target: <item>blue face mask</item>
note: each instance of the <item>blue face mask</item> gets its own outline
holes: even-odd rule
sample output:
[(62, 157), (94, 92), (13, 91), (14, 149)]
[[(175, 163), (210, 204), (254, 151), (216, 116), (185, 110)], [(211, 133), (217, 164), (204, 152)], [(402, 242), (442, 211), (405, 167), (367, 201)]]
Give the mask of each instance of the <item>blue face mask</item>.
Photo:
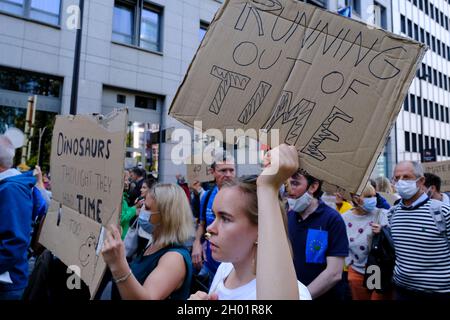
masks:
[(152, 215), (151, 211), (148, 211), (142, 208), (139, 214), (138, 221), (139, 227), (143, 229), (146, 232), (150, 234), (152, 234), (155, 228), (155, 225), (150, 222), (150, 216)]
[(372, 212), (376, 207), (377, 201), (376, 197), (372, 197), (370, 198), (364, 198), (363, 201), (362, 209), (367, 212)]

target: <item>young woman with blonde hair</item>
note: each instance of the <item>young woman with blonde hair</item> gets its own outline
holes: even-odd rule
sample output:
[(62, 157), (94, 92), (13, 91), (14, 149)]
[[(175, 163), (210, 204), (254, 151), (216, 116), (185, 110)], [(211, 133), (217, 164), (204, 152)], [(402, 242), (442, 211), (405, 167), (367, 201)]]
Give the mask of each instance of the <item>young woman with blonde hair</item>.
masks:
[(172, 184), (156, 184), (149, 191), (145, 199), (145, 206), (142, 210), (148, 210), (153, 242), (142, 254), (138, 256), (128, 265), (125, 255), (124, 245), (121, 239), (119, 230), (116, 226), (112, 225), (103, 243), (102, 255), (112, 274), (113, 282), (111, 293), (111, 299), (135, 300), (157, 300), (170, 298), (183, 300), (188, 298), (192, 273), (192, 263), (189, 251), (182, 245), (193, 236), (194, 232), (191, 209), (184, 192), (179, 186)]
[[(282, 299), (312, 299), (306, 287), (297, 280), (286, 230), (284, 207), (279, 200), (279, 187), (298, 169), (298, 157), (295, 147), (283, 145), (270, 151), (266, 158), (267, 166), (261, 175), (257, 177), (242, 179), (224, 185), (217, 194), (213, 204), (213, 211), (215, 215), (215, 220), (207, 229), (213, 258), (221, 262), (213, 280), (209, 293), (199, 291), (191, 296), (190, 300), (227, 300)], [(274, 168), (278, 169), (276, 175), (272, 172)]]

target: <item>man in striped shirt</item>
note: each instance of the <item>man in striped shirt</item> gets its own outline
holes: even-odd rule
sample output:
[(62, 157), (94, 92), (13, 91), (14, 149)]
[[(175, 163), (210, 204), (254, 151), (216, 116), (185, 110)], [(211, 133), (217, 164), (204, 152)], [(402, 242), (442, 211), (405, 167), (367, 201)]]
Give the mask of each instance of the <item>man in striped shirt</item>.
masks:
[(389, 212), (388, 217), (396, 253), (396, 258), (394, 272), (395, 295), (397, 300), (407, 300), (450, 299), (450, 250), (447, 242), (450, 236), (450, 206), (442, 205), (441, 210), (446, 226), (447, 233), (444, 237), (439, 231), (430, 210), (431, 199), (422, 191), (425, 182), (424, 173), (421, 164), (413, 161), (404, 161), (396, 165), (393, 178), (397, 190), (401, 198), (399, 204), (394, 211)]

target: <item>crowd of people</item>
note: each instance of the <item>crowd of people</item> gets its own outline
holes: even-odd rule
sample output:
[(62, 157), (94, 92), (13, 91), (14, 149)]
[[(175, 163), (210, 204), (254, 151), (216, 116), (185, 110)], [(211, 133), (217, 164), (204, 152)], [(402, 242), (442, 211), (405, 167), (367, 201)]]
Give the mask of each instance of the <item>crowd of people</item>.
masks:
[[(188, 181), (178, 174), (174, 183), (162, 183), (139, 167), (124, 171), (124, 187), (120, 224), (108, 227), (100, 254), (109, 268), (94, 299), (104, 300), (158, 300), (163, 299), (194, 300), (218, 300), (289, 299), (332, 301), (357, 300), (450, 300), (450, 200), (448, 194), (441, 192), (440, 176), (424, 172), (421, 164), (413, 161), (403, 161), (396, 165), (391, 180), (381, 176), (369, 181), (360, 194), (325, 194), (322, 189), (322, 182), (301, 170), (296, 150), (293, 146), (282, 145), (266, 154), (261, 175), (236, 177), (236, 167), (233, 157), (224, 151), (216, 153), (211, 169), (215, 182)], [(50, 300), (60, 294), (51, 293), (58, 281), (65, 284), (65, 279), (52, 279), (55, 273), (42, 270), (46, 258), (53, 266), (62, 262), (48, 252), (30, 250), (35, 230), (44, 216), (50, 201), (46, 188), (50, 184), (37, 167), (33, 171), (22, 173), (13, 168), (14, 148), (6, 136), (0, 136), (0, 259), (0, 300), (34, 299), (44, 294), (34, 292), (37, 286), (46, 288), (45, 298)], [(30, 255), (38, 259), (35, 268), (30, 268)], [(274, 167), (278, 168), (276, 175), (269, 172)], [(83, 298), (89, 299), (89, 292), (85, 290)]]

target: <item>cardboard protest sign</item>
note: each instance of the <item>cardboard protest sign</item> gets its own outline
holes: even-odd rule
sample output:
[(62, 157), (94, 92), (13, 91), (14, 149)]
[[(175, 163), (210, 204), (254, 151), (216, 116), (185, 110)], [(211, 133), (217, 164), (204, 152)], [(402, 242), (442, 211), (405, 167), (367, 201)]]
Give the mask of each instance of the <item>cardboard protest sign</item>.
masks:
[(441, 192), (449, 192), (450, 190), (450, 161), (443, 161), (439, 162), (432, 162), (422, 163), (422, 164), (424, 168), (424, 172), (426, 172), (434, 174), (440, 177), (441, 179)]
[(118, 110), (104, 117), (97, 115), (57, 116), (53, 132), (51, 156), (51, 168), (53, 203), (46, 217), (45, 222), (39, 241), (56, 255), (68, 266), (74, 266), (80, 270), (82, 280), (88, 285), (93, 295), (105, 270), (105, 264), (101, 256), (100, 251), (103, 238), (101, 234), (105, 227), (111, 224), (118, 224), (121, 211), (127, 118), (127, 110)]
[(194, 182), (195, 181), (204, 182), (213, 181), (214, 177), (211, 172), (211, 166), (204, 163), (200, 164), (188, 164), (187, 167), (187, 178), (190, 184)]
[(170, 108), (170, 115), (185, 124), (192, 126), (196, 120), (202, 120), (202, 130), (216, 128), (223, 131), (227, 129), (280, 129), (280, 142), (296, 146), (305, 172), (325, 181), (330, 192), (343, 189), (349, 192), (360, 193), (374, 166), (400, 109), (417, 67), (425, 53), (425, 45), (407, 39), (298, 1), (290, 0), (230, 0), (225, 2), (216, 15), (194, 58)]

